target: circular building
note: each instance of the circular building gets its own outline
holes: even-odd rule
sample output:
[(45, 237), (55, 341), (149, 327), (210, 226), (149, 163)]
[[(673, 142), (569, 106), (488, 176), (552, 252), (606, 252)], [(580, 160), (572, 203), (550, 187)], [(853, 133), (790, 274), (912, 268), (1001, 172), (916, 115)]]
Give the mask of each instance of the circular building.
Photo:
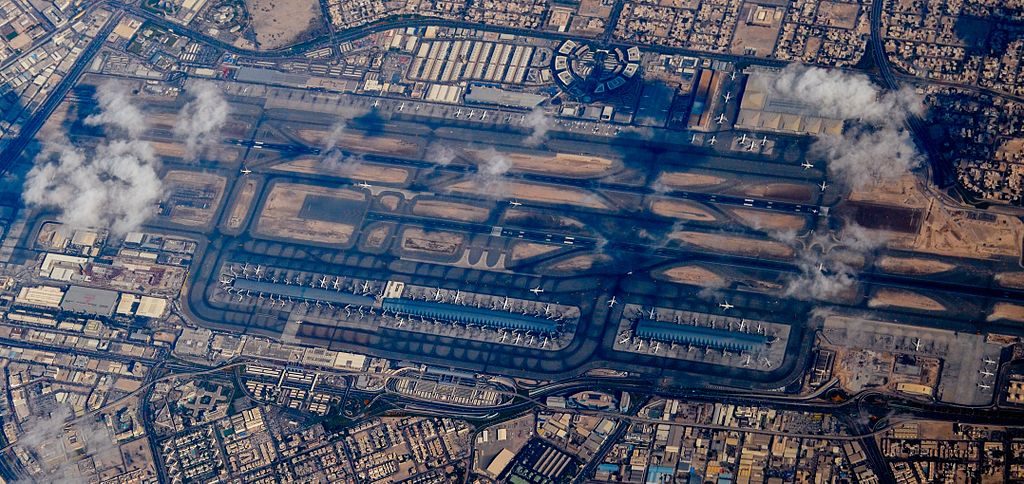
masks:
[(559, 86), (568, 94), (584, 102), (613, 93), (639, 77), (640, 63), (640, 49), (634, 46), (626, 50), (619, 48), (603, 49), (572, 40), (565, 40), (558, 48), (552, 61), (552, 71)]

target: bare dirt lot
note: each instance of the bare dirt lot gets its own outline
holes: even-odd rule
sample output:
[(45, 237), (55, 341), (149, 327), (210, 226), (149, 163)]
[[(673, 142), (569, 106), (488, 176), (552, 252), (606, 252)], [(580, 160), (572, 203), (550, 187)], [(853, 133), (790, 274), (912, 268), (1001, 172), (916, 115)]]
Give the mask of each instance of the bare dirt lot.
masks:
[(602, 254), (587, 254), (573, 257), (548, 265), (547, 269), (551, 271), (572, 273), (573, 272), (589, 270), (593, 267), (610, 261), (612, 257)]
[(708, 187), (718, 185), (725, 182), (725, 178), (709, 175), (684, 172), (666, 172), (661, 173), (655, 183), (674, 188)]
[(742, 208), (724, 208), (723, 206), (722, 210), (738, 219), (742, 223), (752, 228), (770, 230), (789, 232), (802, 230), (807, 224), (807, 219), (803, 216), (792, 214)]
[(1004, 320), (1008, 320), (1020, 322), (1024, 322), (1024, 306), (1001, 302), (995, 304), (991, 313), (987, 318), (988, 321)]
[(994, 280), (1000, 285), (1004, 287), (1020, 288), (1024, 288), (1024, 272), (1007, 272), (996, 274)]
[(412, 211), (415, 215), (434, 217), (445, 219), (462, 221), (479, 222), (485, 221), (489, 216), (490, 210), (486, 207), (442, 200), (425, 198), (425, 199), (415, 199)]
[(560, 249), (561, 247), (553, 245), (519, 241), (512, 247), (511, 256), (512, 262), (518, 262), (529, 258), (551, 253)]
[(927, 311), (944, 311), (946, 307), (939, 302), (931, 298), (912, 291), (884, 288), (877, 291), (869, 301), (868, 306), (872, 308), (893, 307), (899, 307)]
[(163, 212), (172, 222), (189, 226), (205, 226), (211, 222), (222, 200), (227, 178), (213, 174), (194, 171), (174, 170), (168, 172), (164, 178), (165, 187), (168, 194), (165, 198)]
[(952, 264), (933, 260), (917, 258), (905, 258), (886, 256), (877, 261), (877, 266), (886, 272), (911, 275), (926, 275), (935, 274), (948, 271), (956, 267)]
[(318, 0), (245, 0), (246, 7), (249, 12), (259, 48), (264, 49), (276, 49), (293, 43), (309, 30), (317, 28), (323, 21)]
[(397, 184), (405, 183), (409, 175), (408, 170), (364, 162), (347, 164), (326, 164), (315, 158), (304, 158), (274, 166), (274, 170), (311, 174), (323, 174), (337, 176), (371, 182)]
[(703, 267), (692, 265), (683, 265), (656, 272), (652, 274), (655, 278), (678, 283), (707, 287), (721, 287), (725, 285), (726, 281), (723, 277)]
[(717, 219), (710, 211), (704, 208), (698, 203), (667, 198), (654, 199), (650, 204), (650, 211), (658, 215), (679, 219), (692, 221), (711, 222)]
[(403, 250), (429, 253), (440, 255), (450, 256), (455, 254), (465, 239), (464, 235), (452, 232), (438, 231), (428, 231), (418, 228), (406, 228), (402, 235), (402, 246)]
[(610, 207), (595, 196), (583, 190), (560, 186), (535, 184), (534, 183), (510, 181), (504, 182), (496, 189), (480, 181), (472, 180), (457, 183), (449, 187), (454, 192), (495, 195), (500, 192), (503, 199), (511, 197), (545, 203), (573, 205), (597, 209), (609, 209)]
[(672, 240), (676, 240), (705, 249), (717, 252), (754, 257), (765, 257), (777, 259), (790, 259), (794, 257), (794, 250), (790, 247), (778, 242), (759, 239), (754, 239), (738, 236), (682, 231), (675, 231), (668, 236)]
[[(583, 155), (571, 153), (525, 152), (515, 152), (509, 151), (500, 153), (513, 163), (514, 170), (554, 174), (573, 177), (587, 177), (607, 174), (616, 164), (615, 160), (594, 155)], [(464, 151), (472, 160), (481, 160), (487, 157), (489, 150), (469, 149)]]
[(250, 210), (257, 185), (257, 180), (253, 179), (247, 179), (239, 189), (233, 203), (227, 225), (229, 229), (236, 230), (240, 228)]
[(348, 242), (355, 228), (352, 223), (337, 222), (299, 217), (304, 208), (308, 197), (319, 197), (342, 204), (348, 203), (354, 210), (365, 209), (366, 197), (362, 192), (345, 189), (337, 189), (290, 183), (275, 183), (268, 195), (255, 230), (257, 233), (274, 237), (328, 244), (344, 244)]
[[(377, 133), (370, 135), (350, 128), (337, 135), (336, 145), (342, 149), (348, 151), (410, 157), (418, 155), (420, 151), (420, 146), (412, 141), (394, 135)], [(296, 134), (305, 141), (321, 147), (327, 136), (331, 133), (331, 129), (303, 129), (297, 130)]]

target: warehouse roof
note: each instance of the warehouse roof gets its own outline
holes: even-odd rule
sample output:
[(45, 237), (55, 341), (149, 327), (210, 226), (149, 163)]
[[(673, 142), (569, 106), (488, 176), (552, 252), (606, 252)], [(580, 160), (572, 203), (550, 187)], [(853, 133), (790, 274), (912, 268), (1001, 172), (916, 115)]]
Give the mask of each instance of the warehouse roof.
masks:
[(66, 293), (61, 305), (62, 309), (68, 311), (91, 314), (108, 316), (112, 315), (118, 298), (119, 292), (101, 289), (82, 286), (71, 286)]

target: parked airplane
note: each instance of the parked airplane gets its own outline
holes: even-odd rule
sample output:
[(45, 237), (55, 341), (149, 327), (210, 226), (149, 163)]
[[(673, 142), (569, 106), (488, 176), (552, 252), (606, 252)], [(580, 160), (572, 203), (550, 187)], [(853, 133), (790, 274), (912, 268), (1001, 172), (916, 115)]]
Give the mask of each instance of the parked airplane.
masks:
[(532, 289), (530, 289), (530, 292), (534, 293), (535, 295), (539, 295), (539, 294), (544, 292), (544, 290), (538, 286)]
[(727, 310), (728, 310), (735, 307), (735, 306), (731, 304), (726, 301), (727, 302), (720, 303), (719, 305), (722, 309)]
[(824, 181), (822, 181), (820, 185), (818, 185), (821, 191), (822, 192), (823, 192), (827, 189), (829, 185)]
[(615, 296), (614, 296), (609, 300), (608, 301), (608, 307), (610, 308), (614, 307), (617, 303), (617, 300)]
[(511, 200), (507, 203), (509, 203), (509, 205), (518, 207), (523, 205), (522, 203), (515, 200)]
[(806, 170), (814, 167), (814, 164), (806, 161), (800, 165)]
[(372, 187), (372, 185), (368, 184), (368, 183), (364, 181), (356, 185), (357, 186), (364, 188), (368, 188), (367, 189)]
[(731, 92), (726, 92), (724, 96), (725, 102), (727, 105), (731, 99)]

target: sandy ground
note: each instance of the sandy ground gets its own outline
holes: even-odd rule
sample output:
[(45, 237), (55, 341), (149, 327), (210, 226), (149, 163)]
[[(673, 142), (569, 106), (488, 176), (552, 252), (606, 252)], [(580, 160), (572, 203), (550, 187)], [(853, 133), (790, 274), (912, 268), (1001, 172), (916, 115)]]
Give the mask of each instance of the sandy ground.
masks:
[(709, 211), (704, 208), (699, 204), (694, 202), (665, 198), (653, 200), (650, 204), (650, 211), (658, 215), (684, 220), (708, 222), (716, 221), (716, 217)]
[(528, 200), (545, 203), (573, 205), (597, 209), (609, 209), (610, 207), (595, 196), (585, 191), (568, 187), (536, 184), (524, 182), (502, 180), (498, 187), (489, 187), (476, 180), (470, 180), (457, 183), (449, 187), (454, 192), (481, 194), (505, 198), (517, 198), (521, 200)]
[[(349, 151), (382, 154), (409, 157), (417, 156), (421, 148), (414, 142), (387, 134), (376, 134), (369, 136), (351, 129), (343, 132), (338, 137), (337, 146), (343, 150)], [(300, 129), (295, 133), (303, 140), (317, 146), (322, 146), (326, 137), (331, 133), (330, 129), (321, 130), (317, 129)]]
[(397, 184), (405, 183), (409, 176), (408, 170), (364, 162), (360, 163), (344, 164), (334, 167), (324, 167), (318, 158), (304, 158), (280, 164), (272, 167), (276, 170), (309, 174), (324, 174), (371, 182)]
[(726, 280), (719, 275), (703, 267), (692, 265), (686, 265), (669, 268), (665, 270), (659, 271), (652, 275), (656, 278), (671, 281), (671, 282), (708, 287), (721, 287), (726, 284)]
[(656, 184), (660, 184), (675, 188), (687, 188), (712, 186), (724, 183), (727, 179), (716, 176), (683, 172), (666, 172), (661, 173), (657, 179)]
[(589, 269), (596, 265), (604, 263), (612, 259), (611, 257), (603, 254), (589, 254), (572, 257), (547, 266), (548, 270), (564, 272), (584, 271)]
[(245, 0), (246, 7), (250, 14), (257, 41), (261, 49), (274, 49), (289, 45), (298, 39), (306, 31), (316, 27), (323, 22), (318, 0)]
[(877, 291), (869, 301), (868, 306), (872, 308), (893, 307), (898, 307), (928, 311), (943, 311), (947, 308), (939, 302), (931, 298), (912, 291), (884, 288)]
[(226, 178), (212, 173), (178, 170), (171, 170), (164, 177), (165, 188), (170, 195), (175, 189), (184, 189), (208, 194), (213, 193), (212, 200), (207, 208), (196, 208), (180, 206), (175, 207), (169, 219), (175, 223), (190, 226), (204, 226), (211, 222), (222, 200), (226, 183)]
[(381, 195), (378, 199), (378, 201), (382, 207), (389, 211), (393, 212), (397, 210), (401, 203), (403, 199), (400, 195), (394, 194), (387, 194)]
[(516, 262), (533, 257), (551, 253), (561, 249), (560, 246), (521, 241), (513, 245), (511, 252), (512, 261)]
[[(533, 220), (537, 218), (537, 213), (531, 211), (515, 208), (507, 208), (503, 218), (504, 223), (521, 223)], [(553, 225), (561, 229), (583, 229), (587, 226), (577, 219), (570, 217), (545, 214), (545, 217), (551, 221)]]
[(991, 314), (987, 317), (987, 321), (994, 321), (1002, 319), (1020, 322), (1024, 322), (1024, 306), (1001, 302), (995, 304)]
[(810, 186), (791, 183), (773, 183), (763, 184), (760, 183), (756, 184), (740, 184), (737, 186), (738, 192), (752, 198), (767, 198), (777, 200), (782, 200), (796, 202), (803, 202), (810, 201), (814, 193)]
[(767, 257), (777, 259), (790, 259), (794, 257), (794, 250), (790, 247), (778, 242), (731, 235), (715, 234), (681, 231), (675, 231), (668, 236), (672, 240), (678, 240), (688, 244), (716, 252), (753, 257)]
[(983, 213), (987, 220), (971, 212), (948, 208), (938, 203), (930, 203), (919, 233), (915, 235), (900, 237), (889, 243), (891, 247), (950, 256), (980, 259), (1005, 256), (1020, 257), (1021, 251), (1021, 240), (1024, 235), (1024, 224), (1017, 218), (999, 214)]
[(783, 231), (800, 231), (807, 225), (807, 219), (803, 216), (792, 214), (742, 208), (730, 208), (722, 207), (723, 211), (735, 217), (741, 222), (749, 227), (756, 229)]
[[(511, 161), (516, 171), (527, 171), (554, 174), (561, 176), (580, 177), (603, 175), (613, 168), (615, 161), (609, 158), (592, 155), (581, 155), (570, 153), (554, 153), (538, 152), (534, 153), (514, 152), (500, 152), (505, 157)], [(488, 155), (488, 150), (481, 150), (473, 149), (464, 151), (471, 158), (475, 160), (482, 160)]]
[(994, 278), (997, 283), (1003, 287), (1020, 288), (1024, 288), (1024, 272), (1005, 272), (996, 274)]
[(480, 206), (434, 199), (416, 199), (414, 203), (412, 210), (415, 215), (434, 217), (452, 220), (475, 222), (482, 222), (488, 219), (490, 212), (489, 208)]
[(241, 226), (250, 210), (257, 184), (257, 180), (248, 178), (239, 190), (232, 207), (227, 225), (229, 229), (237, 230)]
[(381, 248), (387, 240), (391, 232), (392, 226), (388, 225), (378, 225), (366, 232), (365, 233), (363, 246), (367, 248)]
[(927, 259), (913, 258), (903, 258), (887, 256), (880, 259), (875, 263), (878, 267), (887, 272), (900, 274), (917, 275), (926, 275), (935, 274), (948, 271), (954, 269), (955, 265), (949, 263)]
[(348, 242), (355, 228), (353, 225), (316, 220), (299, 219), (298, 215), (306, 196), (311, 195), (321, 195), (360, 203), (365, 201), (365, 194), (353, 190), (328, 188), (289, 183), (274, 183), (261, 214), (255, 231), (268, 236), (331, 244), (343, 244)]
[(418, 228), (406, 228), (402, 235), (402, 248), (406, 250), (446, 255), (454, 255), (463, 242), (465, 238), (463, 234), (441, 231), (428, 231)]

